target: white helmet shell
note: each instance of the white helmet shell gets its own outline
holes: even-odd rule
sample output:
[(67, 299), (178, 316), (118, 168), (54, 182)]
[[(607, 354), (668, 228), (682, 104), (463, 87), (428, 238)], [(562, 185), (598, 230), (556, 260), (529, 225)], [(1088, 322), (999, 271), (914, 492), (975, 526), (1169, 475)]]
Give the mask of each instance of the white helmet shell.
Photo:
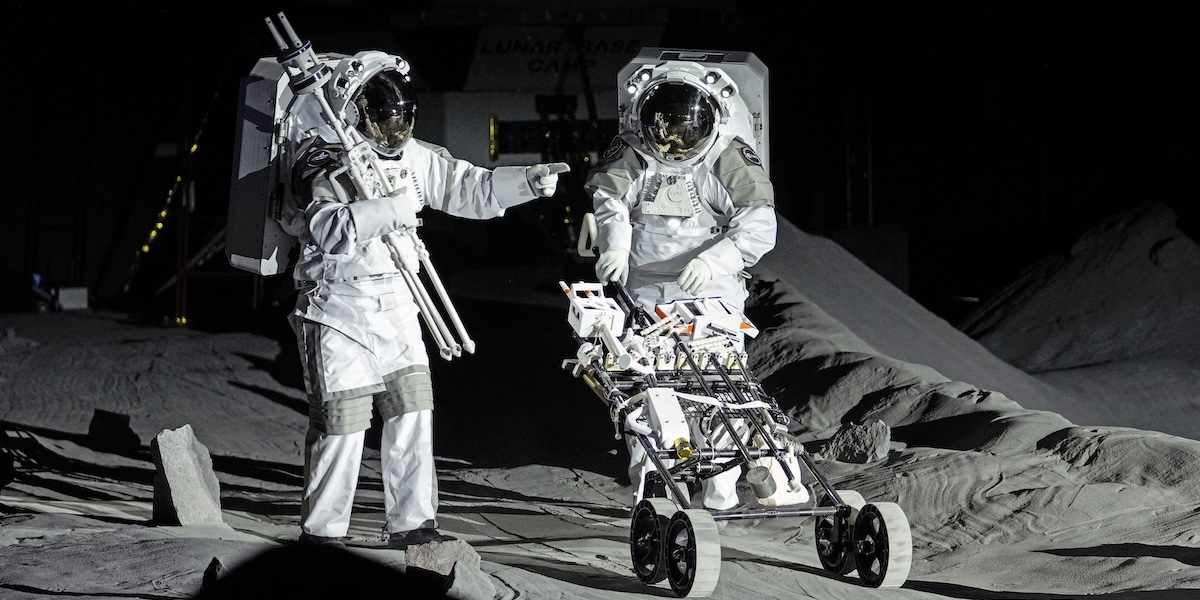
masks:
[[(642, 126), (642, 102), (660, 84), (668, 82), (688, 84), (708, 94), (716, 108), (715, 133), (707, 140), (708, 146), (701, 151), (670, 160), (676, 164), (686, 165), (700, 162), (719, 136), (735, 135), (752, 145), (767, 169), (769, 152), (766, 126), (767, 112), (767, 69), (752, 53), (662, 48), (643, 48), (641, 52), (618, 73), (618, 106), (620, 134), (635, 134), (645, 142)], [(645, 149), (654, 153), (648, 144)]]
[[(344, 127), (354, 130), (362, 119), (358, 106), (353, 101), (367, 81), (382, 71), (395, 70), (407, 79), (410, 71), (410, 64), (401, 57), (380, 51), (368, 50), (353, 55), (335, 54), (321, 54), (320, 59), (331, 67), (332, 73), (324, 87), (324, 95), (334, 114), (339, 116)], [(326, 142), (332, 144), (341, 143), (335, 132), (328, 124), (314, 94), (304, 94), (296, 99), (297, 103), (289, 108), (291, 122), (288, 131), (288, 137), (294, 148), (313, 136), (319, 136)], [(390, 148), (375, 146), (383, 153), (390, 154)]]

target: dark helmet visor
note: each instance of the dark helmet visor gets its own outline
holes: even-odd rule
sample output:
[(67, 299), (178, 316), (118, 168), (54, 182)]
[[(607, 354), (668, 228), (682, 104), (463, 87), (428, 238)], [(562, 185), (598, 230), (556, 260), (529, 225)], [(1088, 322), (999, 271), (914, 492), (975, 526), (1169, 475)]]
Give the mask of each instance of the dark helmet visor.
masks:
[(375, 75), (365, 83), (354, 101), (359, 110), (360, 117), (357, 128), (361, 133), (384, 149), (397, 149), (412, 137), (417, 107), (415, 94), (407, 77), (397, 71), (385, 70)]
[(669, 161), (680, 161), (694, 157), (705, 149), (714, 132), (717, 112), (714, 102), (708, 93), (690, 84), (678, 82), (666, 82), (657, 85), (648, 90), (643, 97), (639, 111), (642, 138), (652, 152)]

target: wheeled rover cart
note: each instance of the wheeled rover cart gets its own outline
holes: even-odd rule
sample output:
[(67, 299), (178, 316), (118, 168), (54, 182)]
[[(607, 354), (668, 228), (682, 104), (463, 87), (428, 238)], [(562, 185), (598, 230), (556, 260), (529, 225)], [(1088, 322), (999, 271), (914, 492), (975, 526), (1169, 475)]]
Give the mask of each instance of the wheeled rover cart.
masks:
[[(749, 371), (743, 341), (759, 332), (742, 313), (718, 298), (686, 299), (658, 306), (653, 316), (637, 305), (621, 285), (578, 282), (571, 285), (559, 282), (569, 299), (568, 319), (578, 343), (577, 356), (563, 361), (563, 367), (579, 378), (607, 405), (617, 438), (636, 440), (652, 463), (632, 507), (629, 541), (633, 570), (641, 582), (653, 585), (666, 580), (677, 597), (711, 596), (719, 577), (722, 556), (716, 521), (813, 516), (816, 550), (822, 569), (842, 576), (856, 570), (862, 582), (871, 587), (899, 587), (907, 578), (911, 563), (911, 536), (907, 518), (897, 503), (867, 502), (858, 492), (833, 489), (788, 429), (788, 420)], [(692, 507), (690, 488), (729, 469), (742, 469), (759, 502), (721, 511)], [(776, 501), (807, 497), (795, 505)]]

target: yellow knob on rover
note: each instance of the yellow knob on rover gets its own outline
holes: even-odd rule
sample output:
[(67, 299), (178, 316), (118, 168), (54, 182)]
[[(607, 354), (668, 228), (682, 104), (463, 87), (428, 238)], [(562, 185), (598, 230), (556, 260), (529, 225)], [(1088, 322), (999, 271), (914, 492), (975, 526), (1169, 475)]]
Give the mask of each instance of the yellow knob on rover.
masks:
[(690, 447), (689, 442), (686, 438), (678, 438), (673, 445), (677, 456), (681, 459), (688, 459), (693, 453), (693, 449)]

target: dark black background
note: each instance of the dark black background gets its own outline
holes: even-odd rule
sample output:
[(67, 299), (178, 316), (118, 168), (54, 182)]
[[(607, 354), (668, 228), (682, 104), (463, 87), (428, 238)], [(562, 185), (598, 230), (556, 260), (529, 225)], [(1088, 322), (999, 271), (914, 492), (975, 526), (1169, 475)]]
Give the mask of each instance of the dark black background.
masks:
[[(431, 91), (455, 91), (466, 76), (480, 24), (491, 19), (604, 19), (617, 23), (663, 22), (663, 46), (753, 51), (771, 69), (771, 161), (781, 214), (803, 229), (819, 233), (899, 231), (907, 240), (907, 292), (924, 305), (952, 321), (970, 307), (956, 297), (986, 298), (1038, 257), (1065, 250), (1078, 234), (1114, 212), (1152, 199), (1170, 204), (1181, 216), (1183, 229), (1196, 238), (1197, 39), (1178, 3), (991, 2), (957, 3), (865, 2), (835, 3), (608, 2), (592, 7), (560, 2), (244, 2), (237, 6), (110, 3), (67, 9), (58, 4), (19, 2), (6, 11), (2, 48), (8, 73), (3, 100), (10, 133), (4, 156), (3, 240), (5, 309), (19, 309), (20, 279), (39, 271), (52, 285), (89, 286), (96, 307), (133, 307), (167, 317), (179, 310), (170, 279), (182, 257), (171, 246), (173, 220), (166, 223), (161, 251), (137, 258), (137, 250), (180, 175), (196, 183), (196, 208), (189, 226), (191, 255), (225, 216), (237, 84), (258, 57), (275, 54), (262, 19), (283, 9), (302, 35), (318, 45), (328, 33), (392, 31)], [(258, 303), (263, 284), (229, 268), (220, 252), (202, 265), (210, 277), (189, 279), (189, 313), (210, 325)], [(164, 143), (197, 148), (189, 157), (154, 156)], [(864, 207), (869, 163), (871, 212)], [(220, 306), (219, 314), (204, 314), (203, 306)]]

